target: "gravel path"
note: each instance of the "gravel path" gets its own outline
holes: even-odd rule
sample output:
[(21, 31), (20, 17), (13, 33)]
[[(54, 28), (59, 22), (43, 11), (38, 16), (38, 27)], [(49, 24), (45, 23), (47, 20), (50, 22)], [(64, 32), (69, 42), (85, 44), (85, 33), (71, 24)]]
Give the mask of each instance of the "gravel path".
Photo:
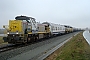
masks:
[[(0, 60), (5, 60), (14, 58), (15, 56), (18, 57), (20, 55), (25, 54), (30, 52), (32, 54), (29, 54), (29, 59), (33, 59), (36, 58), (41, 55), (40, 53), (44, 52), (53, 47), (57, 45), (67, 39), (71, 37), (75, 34), (77, 33), (75, 32), (76, 33), (72, 33), (60, 36), (49, 39), (48, 39), (44, 41), (39, 42), (34, 44), (32, 44), (28, 46), (23, 47), (12, 50), (6, 52), (0, 53)], [(27, 55), (27, 57), (28, 57), (28, 56)]]

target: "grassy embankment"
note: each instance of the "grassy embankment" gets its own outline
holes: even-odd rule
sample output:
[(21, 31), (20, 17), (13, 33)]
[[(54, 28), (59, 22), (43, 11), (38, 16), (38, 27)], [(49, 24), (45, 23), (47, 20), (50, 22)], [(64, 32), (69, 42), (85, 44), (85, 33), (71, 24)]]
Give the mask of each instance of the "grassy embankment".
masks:
[(3, 40), (2, 38), (4, 37), (0, 36), (0, 44), (5, 42)]
[(4, 42), (3, 38), (4, 37), (0, 36), (0, 45), (5, 44), (9, 44), (6, 42)]
[(75, 36), (74, 35), (72, 39), (71, 39), (60, 48), (53, 53), (48, 57), (44, 60), (90, 60), (90, 47), (84, 38), (82, 34), (82, 32), (80, 33)]

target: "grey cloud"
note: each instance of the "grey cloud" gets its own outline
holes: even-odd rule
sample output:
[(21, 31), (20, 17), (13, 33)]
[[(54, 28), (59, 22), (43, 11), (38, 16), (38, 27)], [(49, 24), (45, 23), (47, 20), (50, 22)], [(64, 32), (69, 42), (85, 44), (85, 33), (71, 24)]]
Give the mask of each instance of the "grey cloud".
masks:
[(55, 23), (64, 24), (71, 25), (76, 27), (80, 27), (83, 28), (88, 26), (89, 28), (90, 16), (89, 18), (90, 14), (90, 6), (89, 8), (90, 4), (90, 0), (0, 0), (0, 9), (1, 19), (2, 21), (0, 23), (0, 28), (2, 28), (2, 25), (7, 24), (8, 24), (9, 19), (14, 19), (15, 16), (20, 15), (26, 15), (35, 17), (37, 20), (37, 21), (44, 22), (42, 21), (47, 21)]

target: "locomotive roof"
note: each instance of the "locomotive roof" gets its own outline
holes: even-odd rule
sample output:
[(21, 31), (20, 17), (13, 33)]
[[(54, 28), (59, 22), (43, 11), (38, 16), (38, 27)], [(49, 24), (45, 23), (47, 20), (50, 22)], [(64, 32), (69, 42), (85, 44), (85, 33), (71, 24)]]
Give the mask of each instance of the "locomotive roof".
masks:
[(27, 20), (34, 19), (35, 21), (35, 18), (24, 16), (16, 16), (15, 19), (18, 20)]
[(43, 22), (42, 24), (46, 24), (50, 25), (51, 24), (47, 22)]

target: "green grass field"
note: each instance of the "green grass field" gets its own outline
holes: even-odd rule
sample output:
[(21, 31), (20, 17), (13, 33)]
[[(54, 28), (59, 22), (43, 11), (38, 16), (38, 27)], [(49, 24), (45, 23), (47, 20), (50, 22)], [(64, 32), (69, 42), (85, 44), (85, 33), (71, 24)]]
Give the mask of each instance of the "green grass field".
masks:
[(0, 44), (3, 43), (4, 43), (3, 38), (4, 37), (0, 36)]
[(72, 38), (69, 42), (65, 44), (61, 50), (56, 58), (56, 60), (90, 60), (90, 47), (82, 35), (82, 33), (79, 33), (79, 34)]
[(82, 32), (81, 32), (75, 36), (74, 35), (72, 39), (71, 39), (57, 50), (54, 52), (44, 60), (90, 60), (90, 45), (87, 43), (82, 34)]
[(0, 45), (7, 44), (8, 44), (8, 42), (4, 42), (3, 38), (4, 37), (0, 36)]

